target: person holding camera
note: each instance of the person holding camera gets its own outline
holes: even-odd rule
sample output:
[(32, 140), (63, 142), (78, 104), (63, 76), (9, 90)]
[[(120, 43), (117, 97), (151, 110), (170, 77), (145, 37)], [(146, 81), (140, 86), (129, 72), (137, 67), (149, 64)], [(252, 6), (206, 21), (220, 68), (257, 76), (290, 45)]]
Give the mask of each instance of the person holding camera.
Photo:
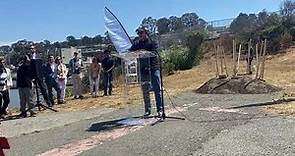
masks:
[[(151, 39), (148, 35), (148, 31), (143, 27), (141, 27), (136, 30), (138, 37), (135, 38), (130, 50), (131, 51), (145, 50), (153, 53), (157, 56), (155, 57), (150, 57), (148, 63), (149, 68), (150, 72), (144, 72), (142, 73), (147, 73), (150, 75), (145, 75), (150, 77), (151, 79), (151, 83), (154, 94), (155, 95), (157, 112), (158, 113), (158, 117), (162, 117), (162, 104), (161, 89), (160, 68), (160, 62), (157, 50), (157, 44), (153, 41)], [(149, 82), (148, 81), (146, 82), (142, 82), (142, 89), (144, 101), (145, 110), (144, 117), (150, 116), (151, 112), (151, 108), (150, 95), (151, 87)]]
[[(0, 57), (0, 118), (5, 118), (6, 115), (8, 115), (7, 109), (10, 102), (9, 91), (10, 87), (13, 85), (12, 80), (10, 69), (5, 67), (5, 61), (3, 57)], [(2, 102), (3, 100), (3, 104)]]
[(74, 58), (71, 59), (69, 63), (69, 67), (72, 75), (73, 91), (74, 97), (76, 99), (81, 99), (83, 98), (82, 91), (82, 65), (83, 67), (82, 61), (78, 56), (78, 52), (74, 52)]
[(34, 107), (33, 96), (34, 98), (34, 93), (33, 89), (32, 84), (33, 75), (31, 67), (31, 62), (29, 56), (28, 57), (27, 55), (22, 58), (21, 63), (17, 71), (17, 87), (19, 92), (20, 104), (20, 110), (21, 112), (19, 116), (24, 118), (27, 117), (27, 112), (31, 113), (30, 114), (30, 116), (34, 116), (36, 113), (33, 111), (32, 110)]

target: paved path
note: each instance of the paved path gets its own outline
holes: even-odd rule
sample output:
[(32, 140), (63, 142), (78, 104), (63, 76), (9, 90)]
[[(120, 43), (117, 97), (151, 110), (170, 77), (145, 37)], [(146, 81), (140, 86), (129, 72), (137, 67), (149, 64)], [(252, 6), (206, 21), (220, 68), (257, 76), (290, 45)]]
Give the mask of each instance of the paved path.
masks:
[[(47, 154), (58, 155), (58, 152), (69, 152), (64, 149), (72, 149), (71, 155), (115, 156), (162, 155), (177, 155), (181, 156), (190, 155), (194, 156), (201, 155), (294, 155), (295, 151), (295, 119), (291, 117), (283, 117), (266, 113), (262, 111), (263, 107), (246, 107), (242, 109), (230, 109), (230, 107), (242, 106), (271, 100), (270, 95), (199, 95), (191, 92), (189, 93), (184, 93), (175, 98), (175, 102), (188, 119), (184, 121), (178, 120), (170, 120), (152, 126), (148, 124), (144, 126), (124, 127), (115, 120), (124, 118), (128, 116), (136, 116), (142, 114), (142, 108), (138, 106), (128, 107), (127, 109), (98, 111), (97, 115), (86, 118), (82, 118), (58, 125), (23, 135), (16, 135), (16, 132), (10, 132), (11, 136), (9, 139), (12, 149), (6, 152), (10, 156)], [(170, 115), (177, 116), (182, 116), (178, 112)], [(169, 111), (173, 110), (170, 106)], [(82, 149), (76, 151), (77, 148)], [(10, 128), (14, 131), (13, 127)], [(57, 120), (61, 122), (65, 121)]]

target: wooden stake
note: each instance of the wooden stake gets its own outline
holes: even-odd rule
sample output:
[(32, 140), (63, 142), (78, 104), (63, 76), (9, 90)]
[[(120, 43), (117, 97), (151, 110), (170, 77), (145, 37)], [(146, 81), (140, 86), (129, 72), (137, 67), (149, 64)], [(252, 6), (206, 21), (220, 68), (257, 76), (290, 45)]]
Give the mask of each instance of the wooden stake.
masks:
[(219, 77), (219, 73), (218, 60), (217, 52), (217, 48), (218, 47), (214, 46), (215, 55), (215, 59), (216, 73), (216, 77), (218, 78)]
[(235, 40), (233, 40), (233, 66), (234, 64), (233, 73), (233, 77), (237, 76), (235, 75), (236, 71), (236, 57), (235, 52), (236, 54), (236, 49)]
[(259, 46), (260, 45), (256, 44), (256, 50), (255, 48), (256, 54), (256, 70), (255, 79), (258, 79), (259, 70), (260, 66), (259, 68), (260, 64), (260, 57), (258, 49), (259, 51)]
[(219, 46), (218, 51), (218, 56), (220, 61), (221, 71), (221, 75), (224, 75), (224, 66), (222, 56), (222, 48), (223, 47)]
[(226, 77), (228, 77), (228, 73), (226, 59), (225, 54), (224, 47), (222, 47), (222, 52), (224, 64), (225, 67)]
[(265, 66), (266, 56), (266, 50), (267, 42), (266, 44), (267, 40), (265, 38), (263, 50), (263, 53), (262, 60), (263, 58), (262, 62), (260, 75), (260, 79), (262, 79), (263, 81), (264, 77)]
[(252, 39), (250, 39), (248, 43), (248, 49), (247, 62), (247, 74), (250, 74), (251, 69), (250, 62), (250, 57), (251, 43)]
[(239, 50), (237, 64), (237, 66), (236, 69), (237, 67), (235, 75), (237, 76), (239, 70), (240, 58), (242, 45), (240, 43), (239, 48)]

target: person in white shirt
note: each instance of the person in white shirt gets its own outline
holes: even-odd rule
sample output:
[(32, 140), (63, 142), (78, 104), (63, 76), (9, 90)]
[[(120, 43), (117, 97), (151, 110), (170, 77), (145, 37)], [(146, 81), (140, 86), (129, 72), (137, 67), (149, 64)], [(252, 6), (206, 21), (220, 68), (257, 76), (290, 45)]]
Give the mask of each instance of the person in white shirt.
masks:
[(65, 103), (65, 93), (67, 81), (67, 75), (68, 71), (66, 67), (63, 63), (62, 58), (59, 56), (56, 57), (57, 71), (57, 80), (60, 90), (61, 90), (60, 103)]
[[(8, 115), (7, 110), (8, 106), (10, 102), (9, 92), (10, 88), (11, 87), (13, 83), (12, 82), (11, 72), (10, 69), (5, 67), (5, 61), (3, 57), (1, 57), (0, 60), (0, 118), (5, 118), (6, 115)], [(3, 104), (2, 102), (3, 100)]]

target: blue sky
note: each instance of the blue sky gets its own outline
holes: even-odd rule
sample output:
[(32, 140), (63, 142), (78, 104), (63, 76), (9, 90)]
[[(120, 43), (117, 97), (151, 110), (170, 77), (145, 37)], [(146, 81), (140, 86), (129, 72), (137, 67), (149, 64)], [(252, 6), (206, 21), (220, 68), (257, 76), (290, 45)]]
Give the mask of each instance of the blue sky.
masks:
[(103, 10), (105, 6), (109, 7), (117, 16), (121, 21), (130, 35), (134, 34), (134, 31), (144, 17), (151, 16), (155, 18), (166, 17), (173, 15), (180, 16), (184, 13), (189, 12), (195, 12), (201, 17), (207, 21), (235, 17), (241, 12), (250, 13), (256, 13), (264, 9), (268, 11), (274, 11), (278, 10), (282, 0), (0, 0), (0, 45), (8, 43), (14, 42), (20, 39), (24, 39), (36, 41), (41, 41), (45, 39), (52, 41), (64, 41), (67, 35), (72, 35), (78, 38), (85, 35), (92, 36), (105, 33), (103, 17)]

